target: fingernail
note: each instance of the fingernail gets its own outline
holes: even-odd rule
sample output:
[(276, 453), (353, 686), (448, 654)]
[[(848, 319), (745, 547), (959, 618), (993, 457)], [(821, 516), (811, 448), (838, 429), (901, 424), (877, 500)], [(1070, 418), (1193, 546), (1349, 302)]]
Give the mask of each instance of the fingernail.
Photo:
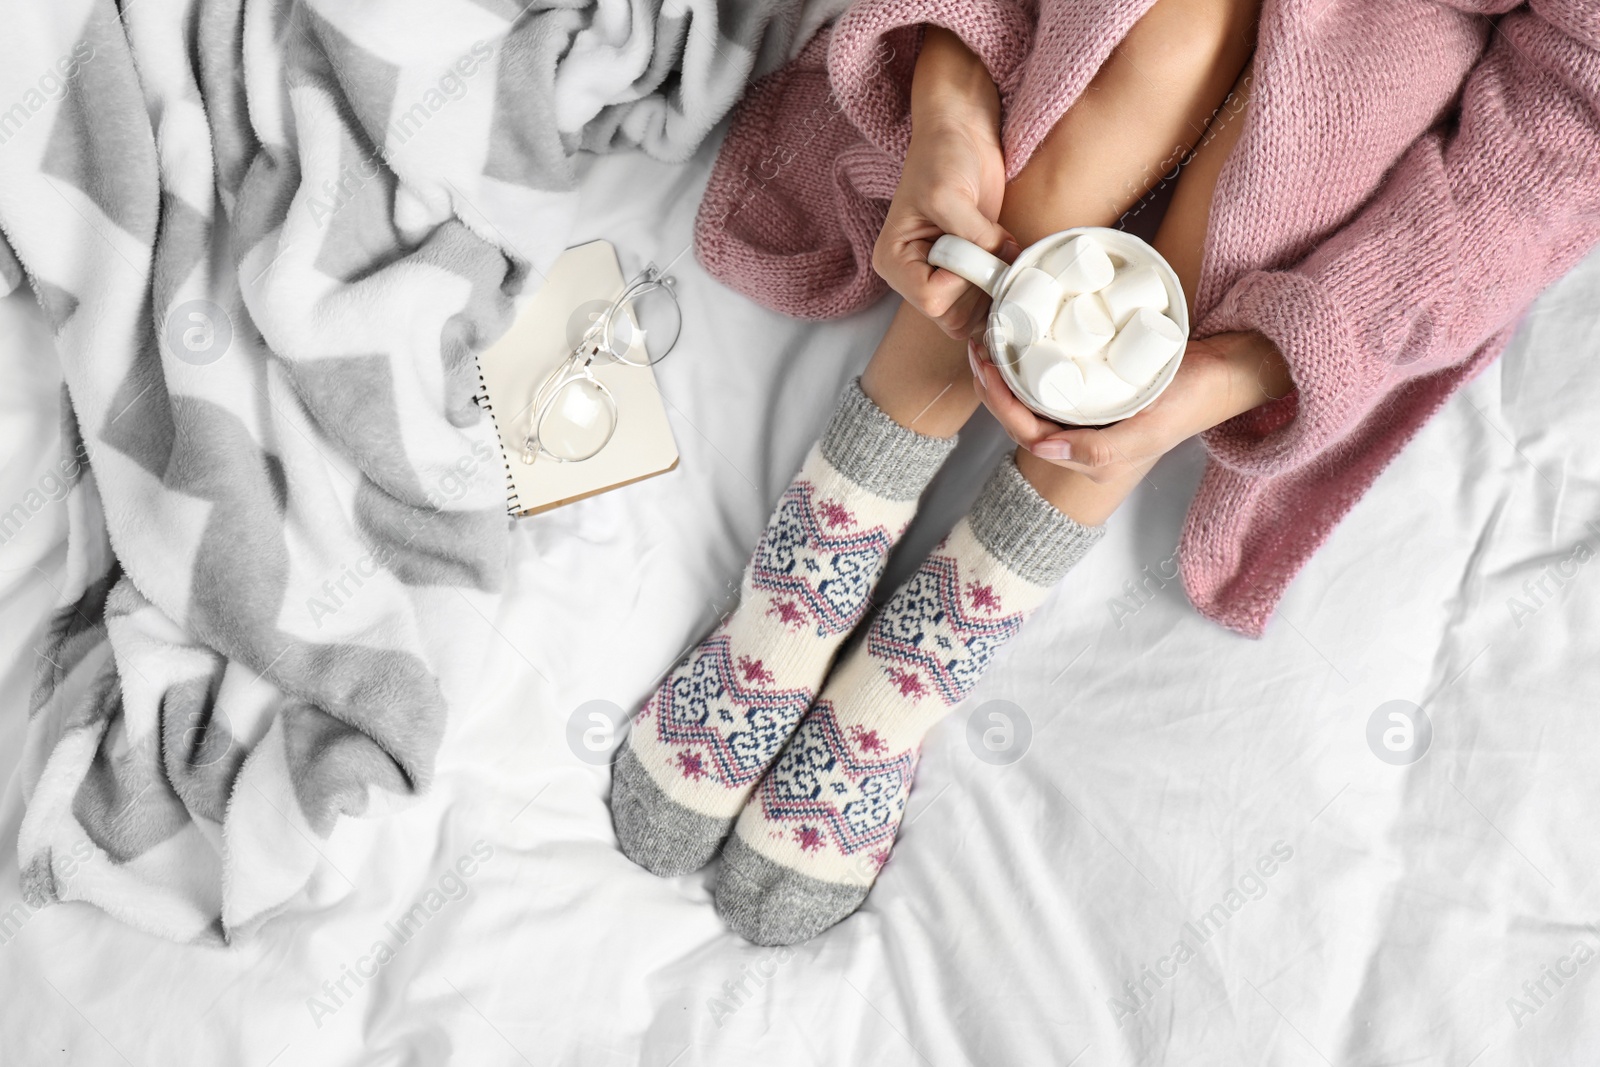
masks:
[(981, 378), (980, 366), (973, 348), (969, 342), (968, 349), (969, 363), (972, 373), (975, 378)]
[(1071, 447), (1069, 442), (1050, 440), (1046, 440), (1035, 443), (1030, 450), (1035, 455), (1042, 459), (1053, 460), (1068, 460), (1071, 456)]

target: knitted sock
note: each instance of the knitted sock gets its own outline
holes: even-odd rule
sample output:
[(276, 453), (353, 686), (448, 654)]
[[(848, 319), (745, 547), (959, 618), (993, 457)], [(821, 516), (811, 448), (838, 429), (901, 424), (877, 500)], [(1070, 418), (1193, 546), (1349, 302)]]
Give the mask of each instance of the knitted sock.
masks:
[(847, 387), (827, 430), (780, 501), (744, 574), (738, 608), (670, 673), (636, 719), (613, 770), (612, 817), (621, 848), (633, 861), (662, 876), (686, 873), (706, 864), (726, 837), (741, 807), (812, 701), (839, 645), (864, 615), (891, 548), (912, 519), (920, 494), (954, 445), (954, 440), (925, 436), (896, 424), (861, 391), (858, 380)]
[(894, 844), (924, 734), (971, 691), (996, 652), (1012, 637), (1058, 579), (1098, 540), (1104, 530), (1079, 525), (1039, 496), (1009, 457), (988, 481), (974, 507), (873, 619), (865, 640), (842, 660), (785, 750), (743, 810), (726, 847), (716, 889), (716, 908), (737, 932), (759, 945), (791, 944), (810, 938), (853, 912), (864, 899)]

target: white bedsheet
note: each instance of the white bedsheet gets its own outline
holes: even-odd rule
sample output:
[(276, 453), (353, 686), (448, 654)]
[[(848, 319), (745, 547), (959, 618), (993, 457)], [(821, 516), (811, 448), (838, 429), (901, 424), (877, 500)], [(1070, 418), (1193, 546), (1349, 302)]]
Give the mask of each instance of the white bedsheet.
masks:
[[(568, 715), (591, 699), (633, 708), (672, 659), (721, 612), (766, 515), (821, 426), (841, 383), (865, 362), (891, 308), (820, 326), (787, 321), (719, 288), (686, 255), (674, 264), (687, 317), (680, 349), (660, 369), (683, 459), (678, 471), (517, 525), (514, 574), (477, 706), (451, 724), (432, 795), (390, 822), (347, 824), (329, 845), (318, 912), (270, 923), (254, 941), (223, 951), (159, 943), (79, 903), (19, 912), (14, 844), (21, 808), (15, 766), (35, 645), (60, 560), (61, 514), (47, 503), (0, 554), (0, 1065), (803, 1064), (1548, 1065), (1590, 1063), (1600, 1044), (1600, 840), (1595, 831), (1599, 759), (1600, 459), (1591, 428), (1600, 403), (1600, 257), (1545, 295), (1508, 357), (1455, 399), (1383, 476), (1295, 584), (1264, 639), (1252, 643), (1198, 618), (1171, 581), (1138, 605), (1124, 589), (1169, 560), (1200, 466), (1193, 446), (1166, 460), (968, 701), (930, 737), (900, 844), (865, 909), (836, 929), (792, 951), (752, 948), (725, 931), (709, 904), (710, 872), (664, 882), (616, 852), (605, 802), (609, 771), (579, 760), (567, 744)], [(685, 170), (627, 156), (600, 161), (587, 179), (578, 238), (612, 238), (629, 269), (685, 248), (711, 150)], [(55, 390), (48, 336), (23, 294), (0, 303), (0, 511), (21, 500), (54, 461)], [(1001, 444), (991, 423), (970, 431), (893, 573), (902, 576), (969, 500)], [(1431, 750), (1409, 767), (1384, 763), (1368, 748), (1368, 717), (1391, 699), (1423, 704), (1434, 728)], [(995, 699), (1021, 707), (1034, 736), (1019, 762), (992, 766), (969, 747), (968, 717)], [(386, 928), (432, 889), (439, 910), (404, 944)], [(382, 938), (399, 948), (359, 986), (346, 976)], [(1206, 941), (1185, 928), (1211, 914)], [(1249, 876), (1277, 848), (1271, 876)]]

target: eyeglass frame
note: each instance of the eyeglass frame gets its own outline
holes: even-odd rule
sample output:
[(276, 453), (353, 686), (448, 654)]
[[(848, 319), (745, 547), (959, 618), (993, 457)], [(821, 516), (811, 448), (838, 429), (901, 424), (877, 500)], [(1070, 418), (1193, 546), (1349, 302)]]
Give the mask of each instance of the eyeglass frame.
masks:
[[(535, 391), (531, 405), (534, 409), (521, 454), (522, 462), (532, 465), (541, 455), (560, 463), (586, 462), (602, 452), (614, 435), (620, 418), (615, 396), (607, 385), (595, 376), (592, 369), (597, 358), (603, 353), (613, 362), (636, 367), (652, 367), (666, 358), (676, 346), (677, 337), (657, 359), (636, 362), (617, 352), (611, 343), (610, 332), (616, 316), (635, 297), (659, 285), (671, 299), (679, 312), (681, 330), (681, 307), (677, 300), (674, 277), (664, 273), (652, 262), (645, 265), (608, 307), (586, 330), (576, 346), (546, 377)], [(594, 452), (579, 459), (567, 459), (548, 450), (541, 440), (540, 427), (564, 388), (583, 379), (592, 384), (604, 399), (612, 417), (611, 428), (605, 439)]]

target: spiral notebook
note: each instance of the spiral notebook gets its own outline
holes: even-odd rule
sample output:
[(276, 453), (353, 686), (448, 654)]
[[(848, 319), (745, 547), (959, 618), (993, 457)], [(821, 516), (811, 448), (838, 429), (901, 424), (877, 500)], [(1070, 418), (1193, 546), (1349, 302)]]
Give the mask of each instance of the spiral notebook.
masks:
[(567, 249), (556, 261), (539, 289), (520, 309), (512, 326), (502, 338), (477, 357), (482, 386), (478, 400), (492, 415), (507, 473), (507, 509), (513, 517), (534, 514), (674, 469), (678, 461), (678, 453), (652, 367), (613, 363), (595, 366), (594, 375), (610, 389), (616, 400), (618, 421), (614, 436), (598, 454), (582, 462), (562, 463), (542, 456), (532, 465), (521, 462), (522, 445), (530, 429), (533, 396), (542, 382), (573, 350), (587, 325), (623, 291), (625, 283), (615, 249), (609, 241), (599, 240)]

